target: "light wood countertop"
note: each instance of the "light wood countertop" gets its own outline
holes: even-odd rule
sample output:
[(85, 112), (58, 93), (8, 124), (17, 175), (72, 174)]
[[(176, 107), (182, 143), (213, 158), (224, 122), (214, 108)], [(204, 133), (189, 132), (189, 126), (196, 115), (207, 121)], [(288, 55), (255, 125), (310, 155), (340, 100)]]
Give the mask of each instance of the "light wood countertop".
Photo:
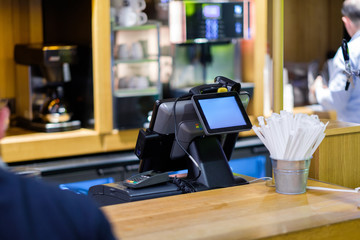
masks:
[[(264, 182), (240, 186), (218, 189), (194, 193), (109, 206), (102, 208), (113, 226), (114, 233), (123, 240), (130, 239), (240, 239), (342, 239), (360, 239), (360, 211), (357, 206), (360, 202), (360, 193), (350, 193), (309, 190), (304, 194), (296, 195), (285, 195), (276, 193), (275, 188), (266, 186)], [(324, 187), (341, 188), (337, 186), (309, 180), (307, 185)]]
[(329, 122), (325, 132), (328, 136), (332, 135), (336, 135), (350, 133), (356, 133), (360, 132), (360, 124), (354, 123), (343, 122), (341, 121), (335, 120), (321, 119), (321, 121), (325, 123), (328, 122)]
[[(360, 142), (360, 124), (341, 122), (342, 121), (331, 120), (325, 132), (326, 136), (315, 153), (314, 153), (309, 172), (309, 177), (317, 179), (326, 182), (348, 187), (353, 188), (360, 186), (360, 180), (359, 176), (360, 166), (360, 150), (359, 146)], [(321, 121), (325, 122), (328, 120), (323, 120)]]

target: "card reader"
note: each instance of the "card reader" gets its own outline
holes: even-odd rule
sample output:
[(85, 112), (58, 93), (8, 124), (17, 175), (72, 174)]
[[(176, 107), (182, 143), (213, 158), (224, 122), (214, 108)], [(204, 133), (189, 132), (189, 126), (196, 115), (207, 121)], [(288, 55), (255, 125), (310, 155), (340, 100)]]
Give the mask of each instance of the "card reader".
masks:
[(154, 185), (154, 186), (135, 189), (124, 186), (122, 182), (112, 183), (107, 184), (97, 185), (90, 187), (88, 194), (99, 206), (104, 206), (131, 202), (162, 197), (177, 195), (182, 193), (178, 186), (170, 182)]
[(123, 185), (128, 187), (131, 188), (141, 188), (150, 186), (162, 183), (169, 181), (169, 177), (167, 172), (163, 173), (151, 170), (149, 171), (143, 172), (132, 176), (127, 179), (123, 181)]

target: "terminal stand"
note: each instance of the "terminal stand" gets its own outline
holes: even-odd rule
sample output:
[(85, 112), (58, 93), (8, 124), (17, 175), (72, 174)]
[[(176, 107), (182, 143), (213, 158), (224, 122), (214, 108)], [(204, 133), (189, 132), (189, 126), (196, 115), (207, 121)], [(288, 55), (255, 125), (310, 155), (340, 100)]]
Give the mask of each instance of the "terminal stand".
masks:
[[(155, 105), (150, 126), (146, 131), (140, 130), (134, 153), (140, 158), (139, 172), (153, 171), (162, 173), (166, 172), (171, 173), (175, 171), (188, 169), (187, 178), (179, 178), (175, 177), (168, 182), (137, 189), (126, 188), (120, 183), (110, 185), (94, 186), (89, 189), (89, 195), (103, 205), (107, 203), (110, 204), (147, 199), (163, 196), (169, 196), (183, 193), (235, 186), (248, 183), (245, 179), (234, 176), (228, 162), (231, 156), (239, 131), (250, 130), (252, 126), (239, 96), (241, 88), (240, 84), (224, 77), (216, 77), (217, 87), (228, 90), (224, 92), (212, 92), (214, 85), (204, 87), (200, 86), (190, 91), (191, 100), (187, 95), (180, 99), (159, 102)], [(209, 88), (212, 93), (206, 93)]]
[[(204, 185), (210, 189), (216, 188), (233, 186), (235, 182), (234, 179), (233, 174), (229, 166), (228, 161), (221, 146), (217, 137), (215, 135), (210, 137), (200, 138), (196, 139), (191, 143), (189, 147), (190, 153), (197, 162), (201, 170), (201, 173), (199, 177), (196, 181)], [(188, 178), (192, 179), (199, 175), (199, 171), (193, 163), (192, 166), (188, 171)]]

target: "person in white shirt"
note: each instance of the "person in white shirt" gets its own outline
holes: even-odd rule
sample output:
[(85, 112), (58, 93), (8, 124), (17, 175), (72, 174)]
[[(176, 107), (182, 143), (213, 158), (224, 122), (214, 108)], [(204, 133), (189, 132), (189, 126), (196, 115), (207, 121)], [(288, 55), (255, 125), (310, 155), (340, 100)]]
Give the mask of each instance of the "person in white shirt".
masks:
[[(310, 89), (311, 93), (315, 94), (317, 102), (326, 110), (336, 110), (338, 120), (347, 122), (360, 123), (360, 85), (359, 76), (353, 76), (353, 83), (346, 91), (345, 88), (347, 80), (347, 76), (345, 73), (345, 63), (341, 47), (340, 47), (333, 59), (329, 63), (329, 81), (328, 86), (324, 85), (322, 77), (318, 76)], [(351, 68), (354, 72), (360, 70), (360, 0), (345, 0), (341, 11), (343, 15), (342, 20), (347, 31), (351, 38), (348, 44)]]

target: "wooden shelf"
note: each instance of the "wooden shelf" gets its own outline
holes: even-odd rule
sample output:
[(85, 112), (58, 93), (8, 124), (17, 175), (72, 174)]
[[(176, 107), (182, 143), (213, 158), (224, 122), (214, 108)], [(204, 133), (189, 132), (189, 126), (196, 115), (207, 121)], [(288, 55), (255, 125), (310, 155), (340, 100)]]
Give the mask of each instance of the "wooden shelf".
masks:
[(12, 129), (9, 131), (17, 134), (8, 136), (0, 140), (1, 152), (3, 160), (8, 163), (53, 158), (96, 153), (116, 151), (129, 150), (134, 149), (138, 133), (138, 129), (133, 129), (120, 131), (114, 130), (111, 133), (102, 135), (95, 131), (90, 129), (81, 129), (72, 131), (53, 133), (37, 133), (16, 129)]
[(156, 29), (158, 27), (159, 23), (160, 22), (157, 22), (149, 20), (148, 23), (147, 23), (143, 25), (129, 27), (125, 27), (117, 25), (113, 25), (112, 27), (112, 31), (138, 31), (143, 30)]
[(148, 87), (150, 88), (138, 89), (130, 89), (132, 88), (126, 89), (119, 89), (114, 91), (114, 97), (121, 98), (126, 97), (145, 96), (149, 96), (158, 95), (159, 93), (158, 89), (155, 87)]
[(149, 56), (151, 57), (140, 59), (115, 59), (114, 62), (115, 66), (117, 64), (136, 64), (145, 63), (154, 62), (158, 62), (158, 57), (156, 56), (153, 57)]

